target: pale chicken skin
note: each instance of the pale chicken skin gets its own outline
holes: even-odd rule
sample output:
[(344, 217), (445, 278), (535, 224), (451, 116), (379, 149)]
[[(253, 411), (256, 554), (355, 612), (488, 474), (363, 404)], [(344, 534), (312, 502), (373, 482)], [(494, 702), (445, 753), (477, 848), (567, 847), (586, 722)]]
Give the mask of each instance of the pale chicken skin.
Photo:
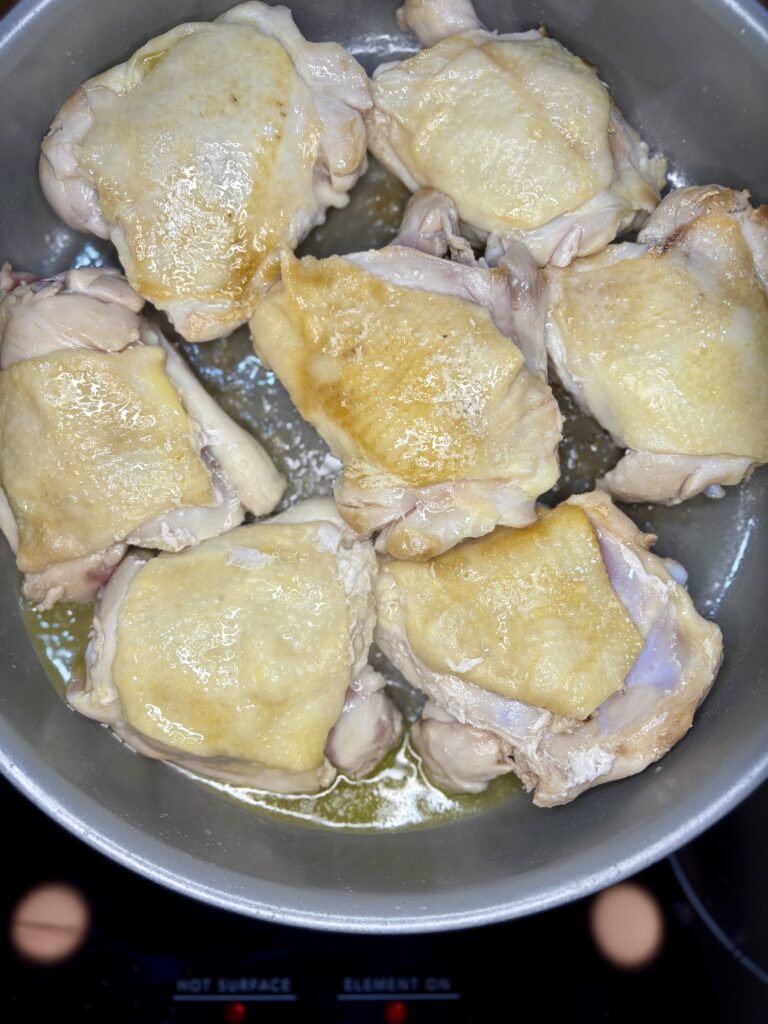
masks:
[(683, 188), (667, 195), (638, 237), (638, 242), (611, 246), (601, 254), (574, 262), (567, 270), (547, 269), (547, 346), (553, 370), (562, 383), (627, 453), (598, 484), (620, 500), (676, 504), (708, 489), (718, 495), (720, 486), (737, 484), (768, 459), (768, 207), (751, 208), (747, 194), (713, 186)]
[(40, 173), (44, 193), (57, 213), (72, 227), (113, 241), (131, 285), (146, 299), (167, 312), (180, 334), (192, 342), (222, 337), (247, 320), (260, 295), (279, 274), (278, 249), (294, 246), (325, 217), (326, 208), (345, 206), (348, 192), (366, 167), (366, 135), (362, 114), (370, 105), (367, 77), (357, 62), (336, 43), (310, 43), (301, 36), (287, 8), (252, 1), (233, 8), (215, 21), (183, 24), (149, 41), (126, 62), (80, 85), (59, 111), (42, 145)]
[(181, 553), (152, 557), (145, 553), (130, 554), (101, 593), (86, 658), (87, 678), (70, 686), (67, 697), (77, 711), (107, 724), (137, 752), (177, 764), (202, 775), (276, 792), (317, 792), (331, 783), (339, 770), (353, 778), (367, 774), (399, 739), (402, 717), (384, 692), (384, 680), (366, 664), (374, 626), (373, 587), (378, 565), (371, 544), (356, 537), (340, 519), (331, 500), (315, 498), (267, 521), (242, 527)]
[(61, 600), (89, 601), (110, 575), (130, 545), (176, 551), (239, 525), (247, 510), (262, 515), (272, 510), (282, 494), (284, 482), (260, 444), (222, 412), (155, 326), (141, 316), (143, 301), (116, 270), (77, 269), (48, 280), (29, 280), (29, 275), (14, 275), (5, 267), (0, 294), (0, 524), (25, 575), (24, 594), (46, 608)]
[[(284, 384), (302, 415), (318, 429), (344, 467), (333, 489), (342, 516), (361, 535), (380, 530), (377, 547), (401, 558), (426, 559), (468, 537), (487, 533), (498, 523), (521, 526), (535, 519), (535, 499), (553, 485), (558, 475), (557, 450), (561, 429), (560, 413), (544, 376), (543, 309), (538, 272), (524, 246), (511, 247), (501, 266), (492, 270), (475, 260), (467, 243), (458, 236), (455, 208), (445, 197), (430, 191), (416, 196), (408, 207), (399, 236), (385, 249), (323, 259), (284, 257), (282, 279), (259, 305), (250, 325), (256, 351)], [(440, 258), (450, 248), (454, 260)]]
[(512, 238), (524, 242), (540, 265), (566, 266), (574, 257), (599, 251), (623, 231), (639, 227), (657, 204), (666, 179), (666, 161), (650, 157), (648, 147), (626, 123), (594, 69), (541, 31), (497, 35), (483, 27), (468, 0), (408, 0), (398, 12), (398, 23), (413, 32), (426, 49), (403, 61), (380, 65), (372, 79), (373, 108), (367, 115), (370, 150), (413, 191), (425, 185), (441, 190), (456, 203), (466, 236), (479, 243), (487, 241), (487, 257), (494, 263)]
[(377, 586), (377, 642), (396, 667), (429, 698), (424, 715), (414, 731), (414, 741), (434, 782), (451, 791), (479, 792), (497, 775), (514, 770), (540, 807), (566, 803), (593, 786), (635, 774), (663, 756), (690, 728), (694, 713), (711, 687), (723, 656), (720, 629), (698, 615), (684, 587), (686, 575), (681, 566), (648, 551), (654, 538), (639, 531), (601, 491), (571, 498), (522, 531), (498, 529), (489, 537), (468, 541), (427, 564), (388, 561), (382, 566)]

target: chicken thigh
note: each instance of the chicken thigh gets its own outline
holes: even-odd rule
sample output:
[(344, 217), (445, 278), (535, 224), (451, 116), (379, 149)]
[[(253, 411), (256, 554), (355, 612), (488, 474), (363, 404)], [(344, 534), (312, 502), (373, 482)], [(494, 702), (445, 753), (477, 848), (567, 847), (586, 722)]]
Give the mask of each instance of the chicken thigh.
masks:
[[(510, 249), (498, 269), (487, 268), (456, 233), (456, 209), (440, 194), (426, 191), (410, 201), (398, 238), (381, 250), (323, 259), (284, 257), (282, 279), (259, 305), (250, 323), (255, 349), (286, 387), (302, 415), (316, 427), (344, 466), (333, 490), (343, 518), (362, 535), (382, 529), (377, 546), (398, 557), (424, 559), (449, 548), (465, 537), (486, 534), (498, 523), (520, 526), (535, 519), (535, 499), (553, 485), (558, 476), (557, 449), (561, 425), (559, 410), (544, 377), (543, 310), (538, 271), (522, 244)], [(440, 258), (451, 247), (454, 261)]]
[(383, 692), (384, 680), (366, 664), (374, 625), (373, 586), (377, 569), (372, 545), (356, 537), (339, 517), (331, 499), (314, 499), (262, 523), (242, 527), (176, 555), (129, 554), (100, 596), (88, 651), (86, 680), (69, 687), (68, 700), (79, 712), (110, 725), (131, 747), (148, 756), (174, 762), (200, 774), (279, 792), (314, 792), (329, 784), (339, 769), (352, 777), (366, 774), (398, 740), (402, 717)]
[(113, 240), (131, 286), (169, 315), (178, 331), (189, 341), (203, 341), (225, 335), (248, 319), (261, 293), (278, 275), (278, 249), (295, 246), (324, 217), (327, 206), (345, 206), (348, 192), (366, 166), (366, 134), (361, 112), (371, 106), (367, 78), (360, 65), (336, 43), (310, 43), (301, 36), (287, 8), (252, 2), (236, 6), (215, 21), (182, 24), (147, 43), (126, 62), (80, 85), (59, 111), (42, 146), (40, 173), (44, 192), (57, 213), (72, 227)]
[(382, 64), (372, 76), (373, 109), (367, 114), (370, 150), (412, 190), (427, 185), (441, 190), (455, 202), (467, 235), (477, 242), (488, 241), (488, 258), (493, 262), (512, 238), (525, 242), (539, 264), (567, 265), (575, 256), (598, 252), (620, 232), (640, 225), (655, 207), (666, 178), (666, 161), (649, 156), (648, 147), (626, 123), (594, 69), (541, 31), (497, 35), (483, 28), (468, 0), (408, 0), (398, 12), (398, 23), (414, 32), (426, 49), (405, 61)]
[(736, 484), (768, 459), (768, 207), (751, 208), (746, 194), (714, 186), (682, 188), (665, 197), (640, 234), (637, 242), (611, 246), (602, 254), (577, 261), (565, 270), (547, 270), (548, 309), (547, 346), (555, 373), (582, 406), (629, 451), (598, 484), (620, 500), (676, 503), (723, 484)]
[(240, 524), (246, 509), (260, 515), (272, 510), (282, 494), (284, 482), (259, 444), (222, 412), (156, 328), (140, 315), (143, 301), (116, 270), (77, 269), (51, 279), (19, 283), (26, 275), (12, 275), (6, 266), (0, 283), (10, 290), (0, 292), (0, 524), (25, 575), (24, 595), (48, 608), (59, 600), (88, 601), (107, 579), (130, 545), (175, 551)]
[(395, 666), (430, 699), (413, 738), (433, 779), (450, 790), (478, 792), (495, 776), (514, 770), (541, 807), (566, 803), (591, 786), (632, 775), (663, 756), (688, 731), (695, 711), (711, 687), (721, 661), (722, 643), (719, 628), (699, 616), (684, 588), (685, 573), (681, 566), (649, 552), (653, 537), (642, 533), (600, 491), (571, 498), (522, 531), (499, 529), (486, 538), (469, 541), (426, 564), (391, 561), (383, 565), (377, 587), (378, 613), (376, 640)]

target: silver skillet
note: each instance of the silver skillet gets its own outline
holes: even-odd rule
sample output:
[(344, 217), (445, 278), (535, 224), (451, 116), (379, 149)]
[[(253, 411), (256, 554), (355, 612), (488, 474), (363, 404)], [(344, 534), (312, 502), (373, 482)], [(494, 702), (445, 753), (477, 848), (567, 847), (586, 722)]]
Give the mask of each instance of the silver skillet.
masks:
[[(319, 928), (371, 932), (422, 931), (464, 927), (531, 913), (589, 893), (636, 871), (691, 839), (738, 803), (768, 774), (768, 474), (764, 471), (720, 501), (698, 499), (674, 510), (639, 508), (634, 513), (641, 525), (660, 533), (659, 551), (677, 558), (691, 570), (691, 591), (701, 611), (716, 618), (725, 633), (726, 663), (689, 736), (659, 764), (639, 776), (589, 792), (571, 805), (543, 812), (522, 796), (470, 820), (420, 831), (365, 836), (301, 828), (258, 815), (221, 798), (165, 765), (142, 759), (70, 711), (56, 695), (30, 644), (18, 611), (18, 580), (9, 549), (0, 543), (0, 766), (10, 780), (61, 824), (107, 855), (165, 885), (223, 907), (262, 918)], [(750, 188), (757, 201), (768, 202), (768, 9), (750, 0), (477, 0), (478, 13), (488, 25), (511, 32), (543, 22), (559, 40), (598, 66), (630, 121), (691, 181)], [(89, 241), (61, 228), (41, 197), (35, 171), (39, 141), (67, 93), (84, 79), (130, 55), (144, 40), (182, 21), (213, 18), (233, 3), (214, 0), (23, 0), (0, 24), (0, 254), (19, 268), (46, 274), (67, 268)], [(394, 0), (292, 0), (296, 20), (308, 39), (337, 39), (369, 68), (414, 46), (394, 28)], [(363, 248), (373, 240), (339, 215), (325, 238), (346, 251)]]

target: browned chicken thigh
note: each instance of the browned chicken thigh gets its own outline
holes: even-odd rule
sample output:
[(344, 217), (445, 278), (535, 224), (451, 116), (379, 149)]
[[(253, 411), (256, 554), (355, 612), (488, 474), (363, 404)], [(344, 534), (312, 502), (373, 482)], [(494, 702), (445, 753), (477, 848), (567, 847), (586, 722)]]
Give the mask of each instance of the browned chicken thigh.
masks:
[(46, 607), (62, 600), (89, 601), (131, 545), (175, 551), (238, 525), (247, 511), (262, 515), (272, 510), (283, 492), (284, 482), (257, 440), (232, 421), (212, 400), (157, 328), (140, 314), (144, 303), (117, 271), (103, 269), (77, 269), (51, 279), (21, 283), (6, 269), (2, 283), (11, 290), (0, 292), (0, 524), (25, 575), (24, 593)]
[(361, 113), (371, 105), (366, 75), (357, 62), (336, 43), (310, 43), (299, 33), (288, 9), (251, 1), (235, 6), (215, 21), (182, 24), (148, 42), (127, 61), (87, 81), (74, 92), (56, 116), (42, 147), (40, 174), (44, 192), (57, 213), (72, 227), (110, 239), (115, 245), (129, 281), (140, 294), (169, 315), (179, 333), (192, 342), (224, 336), (248, 319), (263, 290), (278, 276), (280, 248), (293, 247), (325, 217), (326, 208), (345, 206), (348, 192), (366, 166), (366, 135)]
[(568, 499), (523, 530), (498, 529), (487, 537), (468, 541), (428, 563), (389, 561), (383, 565), (377, 586), (378, 604), (377, 643), (406, 678), (429, 699), (413, 737), (432, 779), (450, 791), (478, 792), (499, 774), (516, 771), (540, 807), (568, 802), (592, 786), (635, 774), (664, 755), (688, 730), (696, 710), (713, 683), (723, 653), (720, 629), (697, 613), (683, 586), (686, 576), (681, 566), (648, 551), (654, 537), (642, 533), (600, 491)]
[(87, 679), (70, 686), (68, 698), (77, 711), (108, 724), (138, 752), (178, 764), (204, 775), (277, 792), (314, 792), (330, 784), (339, 770), (354, 778), (368, 773), (399, 738), (402, 717), (384, 693), (384, 680), (366, 664), (374, 625), (373, 586), (377, 569), (372, 545), (354, 535), (338, 516), (331, 499), (317, 499), (297, 505), (266, 522), (244, 526), (181, 553), (154, 558), (145, 553), (129, 554), (100, 596), (87, 657)]
[[(342, 515), (360, 534), (379, 530), (378, 547), (402, 558), (427, 558), (467, 537), (488, 533), (498, 523), (519, 526), (533, 521), (536, 499), (558, 479), (557, 447), (561, 425), (559, 410), (546, 381), (543, 341), (544, 308), (537, 269), (524, 246), (512, 244), (499, 267), (492, 269), (475, 259), (467, 243), (457, 235), (456, 208), (441, 194), (427, 191), (411, 200), (398, 237), (384, 249), (322, 259), (284, 257), (282, 279), (258, 306), (250, 325), (256, 350), (284, 384), (302, 415), (316, 427), (344, 466), (333, 490)], [(454, 259), (440, 258), (449, 249)]]
[(455, 202), (468, 238), (488, 244), (488, 258), (493, 263), (513, 239), (524, 242), (539, 264), (567, 265), (574, 257), (599, 251), (620, 232), (640, 225), (657, 204), (665, 181), (666, 161), (649, 156), (648, 147), (626, 123), (594, 69), (540, 30), (499, 35), (484, 28), (468, 0), (407, 0), (398, 13), (399, 23), (415, 34), (426, 49), (405, 60), (381, 65), (372, 76), (373, 109), (367, 115), (370, 150), (413, 191), (426, 186), (441, 190)]
[(552, 366), (566, 388), (628, 452), (599, 484), (620, 500), (677, 503), (708, 489), (717, 495), (720, 485), (738, 483), (768, 459), (768, 207), (751, 208), (746, 194), (714, 186), (682, 188), (667, 195), (638, 237), (638, 242), (611, 246), (599, 255), (575, 261), (567, 270), (547, 270), (548, 312), (547, 345)]

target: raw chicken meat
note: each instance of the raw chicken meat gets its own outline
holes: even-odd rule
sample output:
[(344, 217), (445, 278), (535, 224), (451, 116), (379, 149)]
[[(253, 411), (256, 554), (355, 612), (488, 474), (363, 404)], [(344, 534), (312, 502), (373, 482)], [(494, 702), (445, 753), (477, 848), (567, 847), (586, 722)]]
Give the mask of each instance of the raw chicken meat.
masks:
[(634, 243), (614, 245), (599, 255), (577, 261), (565, 270), (547, 270), (548, 311), (547, 346), (555, 374), (583, 407), (629, 451), (598, 484), (621, 500), (675, 504), (711, 488), (710, 493), (720, 493), (719, 485), (736, 484), (768, 460), (768, 207), (751, 208), (746, 194), (714, 186), (681, 188), (664, 199)]
[(427, 564), (388, 562), (382, 566), (377, 586), (378, 619), (376, 640), (395, 666), (429, 698), (423, 723), (415, 731), (414, 739), (434, 780), (452, 790), (476, 792), (503, 771), (516, 771), (539, 806), (562, 805), (594, 785), (635, 774), (663, 756), (687, 731), (718, 670), (722, 654), (721, 630), (699, 616), (684, 588), (686, 575), (681, 566), (648, 551), (654, 538), (639, 531), (601, 491), (574, 497), (541, 517), (536, 525), (521, 531), (497, 530), (492, 536), (468, 542)]
[[(376, 546), (398, 557), (423, 559), (448, 549), (463, 538), (488, 533), (498, 523), (521, 526), (535, 519), (535, 499), (553, 485), (558, 475), (557, 450), (561, 427), (560, 413), (545, 378), (542, 299), (538, 271), (524, 246), (512, 242), (498, 268), (489, 269), (458, 235), (454, 204), (436, 192), (423, 192), (410, 201), (398, 238), (381, 250), (323, 259), (284, 257), (282, 279), (259, 305), (250, 323), (256, 351), (283, 382), (302, 415), (316, 427), (344, 466), (333, 490), (343, 518), (362, 535), (382, 529)], [(450, 248), (454, 260), (440, 258)]]
[(73, 93), (57, 115), (42, 146), (40, 173), (44, 192), (57, 213), (72, 227), (113, 240), (130, 283), (140, 294), (169, 315), (178, 331), (189, 341), (203, 341), (225, 335), (248, 319), (262, 291), (278, 276), (278, 250), (293, 247), (324, 218), (327, 206), (345, 206), (348, 192), (366, 167), (366, 133), (361, 113), (371, 105), (367, 77), (357, 62), (336, 43), (308, 43), (298, 31), (288, 9), (251, 1), (233, 8), (215, 21), (182, 24), (147, 43), (126, 62), (86, 82)]
[(423, 707), (419, 721), (414, 724), (411, 734), (414, 746), (419, 753), (433, 783), (447, 792), (478, 793), (484, 791), (493, 779), (509, 773), (513, 770), (513, 747), (508, 741), (488, 730), (461, 723), (436, 701), (428, 700)]
[(0, 283), (9, 291), (0, 291), (0, 524), (25, 575), (24, 595), (48, 608), (59, 600), (88, 601), (132, 545), (175, 551), (239, 525), (246, 509), (261, 516), (274, 509), (285, 484), (261, 446), (223, 413), (157, 329), (139, 314), (144, 303), (116, 270), (80, 268), (47, 280), (29, 281), (29, 275), (14, 275), (6, 265)]
[(385, 679), (367, 664), (351, 683), (345, 698), (343, 712), (330, 732), (324, 752), (333, 766), (346, 775), (355, 778), (361, 778), (371, 772), (382, 758), (397, 742), (402, 730), (402, 716), (385, 691)]
[(455, 202), (468, 238), (488, 243), (487, 258), (494, 263), (514, 238), (526, 244), (539, 264), (567, 265), (574, 257), (600, 251), (621, 231), (639, 227), (656, 205), (666, 180), (666, 161), (649, 156), (648, 147), (626, 123), (593, 68), (540, 31), (498, 35), (483, 28), (468, 0), (408, 0), (398, 12), (400, 26), (410, 29), (427, 49), (404, 61), (381, 64), (372, 77), (373, 108), (367, 116), (370, 150), (413, 191), (425, 185), (440, 189)]
[(171, 761), (200, 774), (278, 792), (314, 792), (328, 785), (339, 770), (356, 778), (369, 772), (399, 738), (402, 717), (383, 692), (384, 680), (366, 664), (374, 625), (373, 587), (377, 569), (373, 546), (355, 536), (339, 517), (331, 499), (317, 499), (297, 505), (266, 522), (242, 527), (176, 555), (129, 554), (100, 595), (88, 652), (86, 682), (71, 685), (67, 697), (77, 711), (110, 725), (132, 748), (151, 757)]

